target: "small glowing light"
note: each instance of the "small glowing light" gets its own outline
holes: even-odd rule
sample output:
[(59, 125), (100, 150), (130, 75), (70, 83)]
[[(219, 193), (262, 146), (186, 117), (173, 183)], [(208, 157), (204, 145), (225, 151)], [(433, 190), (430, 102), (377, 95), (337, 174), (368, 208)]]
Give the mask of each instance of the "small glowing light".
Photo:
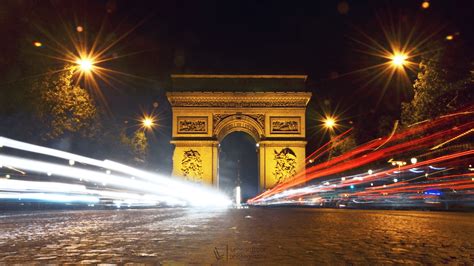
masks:
[(110, 170), (106, 170), (106, 174), (110, 175), (111, 173), (111, 171)]
[(398, 182), (398, 180), (399, 179), (395, 178), (393, 180), (394, 183)]
[(309, 163), (313, 163), (313, 160), (311, 159), (310, 158)]
[(150, 129), (153, 128), (153, 127), (155, 124), (153, 117), (146, 116), (142, 119), (142, 123), (143, 127)]
[(372, 183), (369, 185), (373, 186), (375, 184)]
[(353, 189), (354, 189), (354, 185), (350, 185), (350, 188)]
[(53, 174), (51, 172), (47, 172), (47, 176), (51, 176)]
[(369, 175), (372, 175), (373, 171), (374, 170), (369, 169), (368, 172)]
[(73, 160), (69, 160), (69, 165), (73, 166), (75, 163), (75, 161)]
[(36, 47), (41, 47), (42, 45), (42, 43), (38, 41), (35, 41), (34, 43), (33, 41), (33, 45)]
[(424, 1), (423, 3), (422, 1), (421, 7), (424, 9), (426, 9), (430, 7), (430, 5), (429, 1)]
[(404, 54), (399, 53), (395, 53), (392, 57), (392, 64), (395, 66), (400, 68), (403, 67), (406, 63), (407, 56)]
[(241, 203), (241, 190), (240, 186), (237, 186), (235, 190), (235, 194), (236, 206), (239, 207), (240, 207)]
[(259, 143), (256, 143), (256, 144), (257, 149), (260, 145)]
[(386, 185), (386, 184), (384, 184), (383, 186), (385, 189)]
[(83, 30), (84, 30), (82, 26), (77, 26), (76, 28), (77, 32), (83, 32)]
[(416, 164), (417, 162), (417, 158), (411, 158), (410, 161), (412, 164)]
[(449, 41), (454, 39), (454, 36), (452, 35), (447, 35), (446, 38), (446, 40), (450, 40)]
[(9, 177), (10, 179), (10, 175), (8, 173), (5, 177), (8, 179)]
[(326, 128), (332, 128), (334, 127), (336, 122), (334, 118), (328, 117), (324, 120), (324, 124)]
[(347, 178), (343, 177), (342, 176), (341, 181), (345, 181), (346, 179)]
[(93, 60), (89, 58), (79, 58), (81, 59), (77, 59), (76, 64), (81, 68), (79, 69), (85, 72), (89, 72), (93, 69), (94, 65)]

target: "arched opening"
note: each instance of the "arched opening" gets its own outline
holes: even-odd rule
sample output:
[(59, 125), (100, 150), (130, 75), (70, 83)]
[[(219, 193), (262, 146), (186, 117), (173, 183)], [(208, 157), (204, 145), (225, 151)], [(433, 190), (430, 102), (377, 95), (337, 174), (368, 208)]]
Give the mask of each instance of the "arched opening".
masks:
[(256, 142), (249, 134), (245, 132), (235, 131), (225, 136), (219, 146), (219, 186), (220, 190), (233, 197), (236, 186), (240, 185), (242, 198), (242, 202), (244, 202), (248, 199), (257, 195), (259, 186), (258, 175), (258, 160)]

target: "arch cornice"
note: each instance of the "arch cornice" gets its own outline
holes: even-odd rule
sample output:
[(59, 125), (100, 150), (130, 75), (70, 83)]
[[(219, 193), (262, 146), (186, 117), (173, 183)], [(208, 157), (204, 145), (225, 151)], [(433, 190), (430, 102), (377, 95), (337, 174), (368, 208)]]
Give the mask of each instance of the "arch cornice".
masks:
[(292, 108), (290, 107), (302, 108), (306, 107), (311, 97), (311, 92), (202, 92), (195, 91), (191, 92), (168, 92), (167, 95), (169, 101), (172, 107), (206, 107), (241, 108)]

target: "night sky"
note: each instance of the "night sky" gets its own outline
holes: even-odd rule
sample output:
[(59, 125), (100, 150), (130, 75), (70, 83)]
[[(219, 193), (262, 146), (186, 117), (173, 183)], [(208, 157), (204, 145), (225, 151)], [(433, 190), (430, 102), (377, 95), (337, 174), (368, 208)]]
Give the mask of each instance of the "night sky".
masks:
[[(401, 85), (393, 81), (383, 90), (383, 81), (368, 82), (372, 76), (372, 71), (357, 71), (380, 62), (380, 58), (364, 53), (361, 43), (368, 43), (367, 36), (375, 39), (383, 46), (389, 48), (382, 27), (398, 29), (402, 37), (412, 31), (415, 37), (430, 39), (422, 47), (429, 49), (430, 43), (443, 42), (448, 34), (452, 34), (467, 47), (473, 47), (472, 20), (474, 1), (429, 1), (429, 8), (423, 9), (419, 0), (396, 1), (202, 1), (122, 1), (118, 0), (100, 1), (10, 1), (0, 2), (0, 32), (2, 39), (0, 46), (0, 90), (15, 90), (16, 83), (42, 73), (47, 69), (58, 69), (62, 62), (50, 57), (59, 53), (61, 45), (73, 50), (68, 34), (86, 39), (87, 47), (97, 38), (99, 45), (107, 45), (120, 38), (103, 56), (116, 59), (106, 62), (101, 66), (121, 72), (113, 74), (108, 83), (101, 82), (100, 87), (112, 114), (110, 118), (120, 122), (132, 121), (143, 112), (151, 112), (154, 101), (159, 104), (155, 111), (159, 116), (160, 125), (153, 137), (150, 160), (155, 163), (153, 168), (166, 173), (170, 172), (172, 147), (169, 143), (171, 132), (171, 111), (164, 94), (170, 87), (169, 75), (173, 73), (258, 74), (308, 74), (307, 89), (314, 94), (308, 110), (308, 152), (314, 150), (325, 138), (317, 131), (317, 117), (324, 112), (336, 113), (343, 123), (361, 124), (369, 117), (375, 121), (382, 115), (398, 118), (400, 102), (412, 96), (411, 84)], [(227, 149), (231, 150), (239, 145), (239, 141), (233, 141)], [(42, 48), (32, 47), (35, 40), (43, 44)], [(413, 82), (417, 73), (409, 72), (409, 77)], [(85, 29), (80, 34), (76, 30), (77, 25)]]

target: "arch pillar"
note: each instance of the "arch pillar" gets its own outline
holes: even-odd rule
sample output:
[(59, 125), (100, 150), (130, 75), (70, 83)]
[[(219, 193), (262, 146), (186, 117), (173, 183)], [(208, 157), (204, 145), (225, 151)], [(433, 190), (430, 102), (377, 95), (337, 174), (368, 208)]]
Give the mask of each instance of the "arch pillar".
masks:
[(187, 180), (198, 183), (213, 185), (217, 187), (219, 183), (218, 176), (218, 148), (219, 142), (216, 140), (172, 140), (170, 143), (176, 145), (173, 154), (173, 169), (172, 176), (181, 177)]

